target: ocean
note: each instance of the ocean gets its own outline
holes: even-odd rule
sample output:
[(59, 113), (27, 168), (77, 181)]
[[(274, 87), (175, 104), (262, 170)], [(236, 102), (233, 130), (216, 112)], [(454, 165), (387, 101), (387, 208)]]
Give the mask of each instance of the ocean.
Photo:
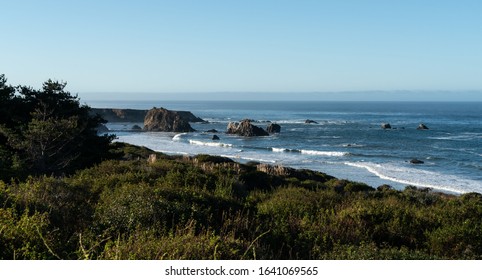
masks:
[[(409, 185), (458, 194), (470, 192), (482, 192), (482, 102), (353, 102), (239, 101), (92, 101), (86, 103), (93, 108), (114, 108), (149, 109), (155, 106), (175, 110), (189, 111), (209, 122), (191, 124), (197, 133), (130, 132), (133, 123), (108, 123), (107, 127), (118, 136), (116, 140), (147, 147), (164, 153), (189, 155), (206, 154), (225, 156), (241, 162), (254, 161), (276, 165), (317, 170), (339, 178), (362, 182), (374, 187), (387, 184), (399, 190)], [(253, 137), (249, 138), (225, 134), (227, 123), (243, 119), (256, 120), (253, 124), (265, 128), (271, 122), (281, 125), (281, 133), (265, 137)], [(213, 134), (203, 132), (215, 128), (220, 141), (211, 141)], [(416, 130), (420, 123), (426, 124), (429, 130)], [(381, 129), (381, 123), (389, 123), (393, 129)], [(422, 160), (424, 164), (411, 164), (412, 159)], [(307, 118), (318, 123), (305, 124)]]

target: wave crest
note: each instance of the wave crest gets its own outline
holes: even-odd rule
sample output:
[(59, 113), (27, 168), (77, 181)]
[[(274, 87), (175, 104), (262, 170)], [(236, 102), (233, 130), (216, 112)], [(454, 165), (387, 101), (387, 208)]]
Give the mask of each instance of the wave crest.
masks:
[(175, 141), (180, 141), (183, 135), (187, 135), (187, 133), (178, 133), (180, 134), (175, 134), (177, 135), (173, 136), (172, 140)]
[(206, 142), (195, 140), (189, 140), (189, 143), (193, 145), (207, 146), (214, 147), (228, 147), (230, 148), (234, 145), (230, 144), (217, 142)]
[(300, 150), (301, 154), (317, 155), (324, 156), (337, 157), (346, 156), (350, 154), (345, 152), (329, 151), (325, 151), (307, 150)]
[[(390, 163), (382, 164), (367, 162), (345, 162), (346, 165), (359, 168), (363, 168), (380, 178), (398, 183), (441, 190), (455, 193), (478, 192), (482, 192), (482, 183), (474, 180), (464, 179), (454, 175), (447, 175), (431, 171), (424, 170), (416, 168), (412, 168)], [(432, 183), (434, 182), (439, 182), (436, 184)]]

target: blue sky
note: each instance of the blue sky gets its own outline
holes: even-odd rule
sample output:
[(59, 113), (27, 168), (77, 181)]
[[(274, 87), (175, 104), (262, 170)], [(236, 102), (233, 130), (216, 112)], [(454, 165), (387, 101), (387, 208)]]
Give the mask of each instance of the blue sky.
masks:
[(374, 99), (392, 100), (420, 98), (420, 91), (431, 92), (427, 97), (444, 100), (482, 100), (482, 1), (424, 1), (400, 0), (384, 1), (366, 0), (324, 1), (282, 0), (232, 1), (228, 0), (118, 1), (52, 1), (0, 0), (1, 15), (0, 73), (4, 73), (11, 84), (24, 84), (39, 88), (42, 82), (50, 78), (68, 82), (68, 90), (88, 99), (134, 99), (141, 98), (200, 99), (204, 97), (234, 99), (259, 98), (306, 99), (348, 99), (358, 91), (379, 91), (365, 96), (367, 100)]

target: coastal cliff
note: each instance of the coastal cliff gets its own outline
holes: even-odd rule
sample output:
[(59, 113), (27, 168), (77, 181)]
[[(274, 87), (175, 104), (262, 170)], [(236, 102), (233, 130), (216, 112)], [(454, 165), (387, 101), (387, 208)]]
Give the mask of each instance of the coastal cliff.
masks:
[[(92, 114), (99, 114), (103, 118), (109, 122), (143, 122), (149, 110), (135, 109), (127, 109), (105, 108), (92, 108), (91, 110)], [(172, 111), (177, 113), (182, 119), (188, 122), (204, 122), (204, 120), (200, 118), (195, 116), (195, 115), (188, 111)]]
[(125, 109), (105, 108), (92, 108), (91, 111), (94, 114), (99, 114), (103, 118), (109, 122), (143, 122), (148, 110)]

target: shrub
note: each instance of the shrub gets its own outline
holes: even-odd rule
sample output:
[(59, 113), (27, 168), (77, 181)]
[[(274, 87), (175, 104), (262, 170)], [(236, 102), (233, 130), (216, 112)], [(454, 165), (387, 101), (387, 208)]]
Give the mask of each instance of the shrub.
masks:
[(36, 213), (30, 214), (27, 210), (20, 214), (11, 208), (0, 208), (0, 226), (1, 230), (0, 239), (0, 259), (56, 259), (61, 258), (54, 252), (60, 244), (55, 244), (55, 233), (48, 230), (49, 226), (49, 222), (47, 213)]

